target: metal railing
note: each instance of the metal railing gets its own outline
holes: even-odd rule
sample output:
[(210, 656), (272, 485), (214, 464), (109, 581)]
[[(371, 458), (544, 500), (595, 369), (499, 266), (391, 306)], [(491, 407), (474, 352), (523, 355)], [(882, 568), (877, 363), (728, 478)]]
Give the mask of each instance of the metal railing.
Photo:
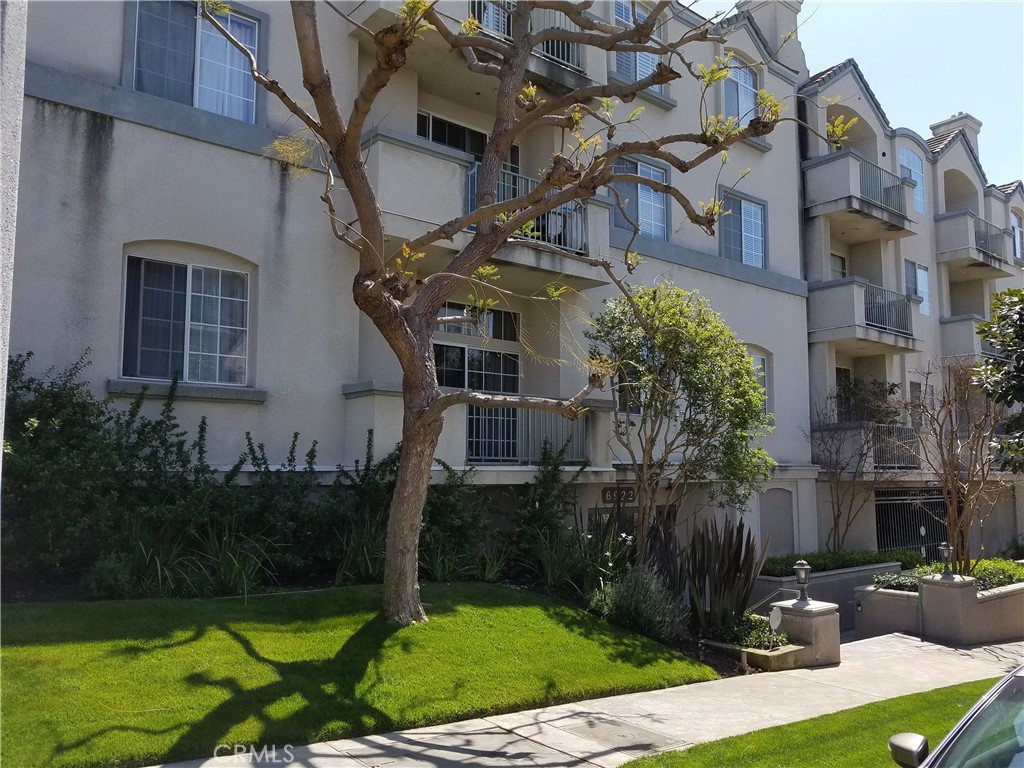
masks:
[(879, 489), (875, 491), (876, 540), (878, 551), (884, 552), (908, 549), (920, 551), (929, 562), (939, 559), (938, 546), (947, 536), (945, 525), (945, 504), (941, 492), (936, 489), (909, 489)]
[(537, 464), (541, 459), (544, 441), (549, 440), (552, 450), (558, 451), (569, 440), (565, 458), (567, 463), (582, 463), (586, 462), (587, 420), (583, 418), (571, 421), (553, 413), (517, 408), (483, 408), (471, 405), (467, 407), (467, 463)]
[[(577, 200), (562, 205), (540, 216), (521, 232), (522, 237), (548, 243), (576, 253), (586, 253), (587, 223), (587, 207), (584, 201)], [(501, 170), (497, 191), (497, 202), (504, 202), (529, 194), (540, 183), (535, 179), (505, 170)], [(467, 183), (467, 212), (475, 211), (478, 183), (479, 163), (474, 163), (469, 169)], [(555, 194), (558, 190), (552, 190), (548, 196)]]
[(861, 158), (860, 163), (860, 196), (883, 207), (906, 217), (906, 208), (903, 188), (900, 178), (894, 174)]
[(995, 346), (992, 342), (987, 339), (979, 339), (981, 354), (985, 356), (1001, 360), (1009, 359), (1009, 356), (1003, 351)]
[(921, 462), (917, 435), (913, 427), (894, 424), (874, 424), (872, 428), (873, 432), (872, 441), (872, 458), (875, 468), (904, 469), (915, 469), (920, 468)]
[(900, 293), (869, 284), (865, 286), (864, 295), (865, 324), (883, 330), (912, 337), (910, 303), (908, 298)]
[[(481, 28), (494, 35), (509, 40), (512, 33), (512, 13), (516, 5), (515, 0), (498, 0), (491, 2), (484, 0), (469, 0), (469, 12), (480, 24)], [(534, 52), (578, 71), (583, 71), (582, 58), (582, 49), (579, 44), (565, 41), (545, 41)], [(578, 26), (568, 20), (566, 16), (558, 11), (550, 9), (535, 9), (531, 11), (530, 22), (531, 31), (550, 28), (565, 29), (571, 31), (579, 31)]]
[(1004, 235), (1000, 228), (989, 222), (977, 217), (973, 217), (974, 224), (975, 244), (977, 248), (1001, 260), (1006, 261)]

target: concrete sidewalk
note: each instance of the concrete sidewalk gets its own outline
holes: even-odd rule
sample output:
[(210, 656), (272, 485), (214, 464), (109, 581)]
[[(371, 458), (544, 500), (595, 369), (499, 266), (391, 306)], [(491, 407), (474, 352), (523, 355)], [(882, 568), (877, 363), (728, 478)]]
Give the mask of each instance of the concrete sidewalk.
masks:
[(801, 720), (889, 698), (1004, 674), (1024, 660), (1024, 643), (1014, 643), (956, 650), (896, 634), (842, 645), (842, 664), (832, 667), (757, 674), (643, 693), (628, 694), (396, 733), (342, 740), (286, 749), (282, 745), (259, 761), (247, 756), (232, 756), (170, 764), (164, 768), (225, 768), (231, 766), (289, 766), (293, 768), (450, 768), (473, 765), (494, 768), (588, 766), (610, 768), (647, 753), (677, 748)]

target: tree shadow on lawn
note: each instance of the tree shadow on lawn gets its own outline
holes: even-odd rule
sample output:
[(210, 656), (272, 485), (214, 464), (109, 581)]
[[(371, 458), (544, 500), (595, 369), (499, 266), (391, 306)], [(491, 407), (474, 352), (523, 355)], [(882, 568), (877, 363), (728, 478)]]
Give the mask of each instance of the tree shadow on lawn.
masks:
[(658, 663), (677, 662), (684, 660), (697, 664), (695, 660), (680, 652), (632, 631), (617, 626), (581, 609), (573, 610), (567, 605), (552, 605), (547, 610), (549, 615), (567, 629), (600, 646), (611, 660), (628, 664), (638, 668)]
[[(209, 632), (223, 632), (232, 638), (249, 658), (274, 670), (277, 680), (254, 687), (246, 687), (244, 680), (233, 676), (214, 677), (202, 672), (187, 675), (185, 682), (196, 689), (213, 688), (225, 692), (226, 698), (194, 722), (181, 724), (168, 730), (182, 731), (171, 746), (156, 756), (161, 761), (213, 756), (216, 746), (227, 742), (233, 729), (246, 723), (249, 730), (243, 740), (244, 744), (269, 745), (302, 744), (325, 739), (333, 731), (353, 735), (392, 730), (392, 718), (369, 703), (373, 688), (382, 681), (375, 676), (374, 667), (386, 642), (400, 627), (384, 621), (378, 616), (367, 622), (348, 638), (330, 659), (282, 661), (269, 658), (258, 651), (250, 638), (227, 623), (212, 625), (196, 632), (187, 642), (196, 642)], [(113, 732), (167, 733), (160, 729), (149, 730), (125, 725), (104, 728), (75, 741), (59, 745), (55, 754), (69, 753)], [(133, 654), (161, 650), (160, 645), (143, 648), (123, 649), (124, 653)], [(165, 648), (178, 647), (184, 642), (166, 643)], [(259, 732), (254, 734), (251, 727), (254, 722)]]

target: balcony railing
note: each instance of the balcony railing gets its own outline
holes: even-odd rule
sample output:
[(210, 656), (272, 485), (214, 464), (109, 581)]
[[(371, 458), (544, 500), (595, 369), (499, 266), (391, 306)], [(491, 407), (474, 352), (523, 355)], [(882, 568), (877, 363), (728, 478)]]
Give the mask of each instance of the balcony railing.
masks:
[(861, 158), (860, 163), (860, 196), (902, 216), (906, 216), (906, 208), (903, 188), (900, 178), (894, 174)]
[(872, 285), (866, 285), (864, 291), (865, 324), (878, 329), (894, 333), (912, 336), (910, 303), (907, 297), (900, 293)]
[[(492, 3), (485, 0), (470, 0), (469, 11), (478, 21), (483, 29), (496, 36), (510, 40), (512, 31), (511, 16), (516, 4), (515, 0), (498, 0)], [(546, 41), (535, 52), (535, 53), (582, 72), (582, 57), (580, 44), (563, 41)], [(531, 13), (530, 21), (531, 31), (550, 28), (566, 29), (572, 31), (579, 31), (578, 26), (569, 21), (563, 13), (550, 9), (533, 9)]]
[[(521, 236), (525, 238), (541, 241), (573, 252), (586, 253), (587, 221), (587, 207), (583, 201), (573, 201), (562, 205), (534, 220), (533, 226), (524, 229)], [(503, 169), (500, 173), (497, 194), (497, 202), (504, 202), (529, 194), (540, 183), (535, 179), (508, 171)], [(470, 166), (467, 187), (467, 212), (476, 210), (477, 183), (479, 168), (479, 163)], [(558, 190), (552, 190), (551, 195), (555, 194)]]
[(980, 218), (974, 217), (975, 244), (977, 248), (1001, 260), (1006, 261), (1005, 246), (1005, 239), (1002, 229)]
[(917, 435), (913, 427), (893, 424), (874, 424), (873, 428), (872, 457), (875, 468), (898, 469), (919, 469), (921, 464)]
[(987, 339), (979, 339), (980, 343), (980, 348), (982, 355), (1000, 360), (1008, 360), (1009, 356), (1003, 351), (997, 348), (992, 342)]
[(467, 463), (536, 464), (540, 461), (545, 438), (550, 442), (552, 450), (558, 450), (569, 440), (565, 460), (569, 463), (586, 463), (587, 423), (585, 418), (572, 421), (548, 412), (514, 408), (483, 408), (468, 405), (466, 430), (467, 440)]

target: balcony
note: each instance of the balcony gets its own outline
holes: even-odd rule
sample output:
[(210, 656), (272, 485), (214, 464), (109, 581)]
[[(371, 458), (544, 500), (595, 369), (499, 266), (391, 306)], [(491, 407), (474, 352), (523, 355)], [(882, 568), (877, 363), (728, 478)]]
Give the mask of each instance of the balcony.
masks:
[[(409, 69), (420, 74), (421, 87), (453, 100), (464, 99), (464, 105), (475, 109), (478, 105), (472, 96), (484, 86), (489, 89), (493, 87), (485, 76), (470, 73), (462, 56), (450, 56), (451, 49), (436, 32), (428, 32), (410, 51)], [(555, 93), (564, 93), (572, 89), (592, 84), (585, 74), (582, 46), (572, 43), (550, 41), (539, 45), (528, 63), (528, 76), (530, 81)], [(511, 35), (511, 14), (515, 7), (515, 0), (469, 0), (469, 2), (445, 2), (436, 4), (436, 8), (454, 30), (472, 14), (479, 21), (481, 34), (506, 39)], [(364, 55), (374, 56), (372, 39), (364, 30), (375, 32), (394, 22), (401, 3), (397, 0), (366, 0), (352, 4), (348, 14), (355, 24), (348, 24), (349, 33), (357, 37)], [(578, 29), (564, 15), (554, 10), (534, 9), (531, 14), (531, 30), (553, 28)]]
[(844, 421), (815, 427), (812, 431), (812, 461), (826, 469), (842, 470), (846, 480), (856, 480), (866, 472), (890, 473), (920, 469), (921, 465), (919, 439), (913, 427), (897, 424), (862, 421)]
[(586, 416), (573, 422), (555, 414), (541, 411), (513, 408), (482, 408), (469, 405), (466, 410), (466, 462), (472, 464), (538, 464), (542, 456), (544, 440), (549, 441), (552, 449), (557, 451), (569, 440), (564, 461), (570, 464), (582, 464), (587, 462), (588, 420)]
[[(584, 201), (573, 201), (548, 212), (533, 222), (531, 227), (526, 228), (522, 236), (526, 240), (532, 240), (549, 244), (573, 252), (583, 254), (587, 253), (587, 207)], [(501, 170), (497, 193), (498, 202), (505, 202), (528, 194), (536, 188), (540, 181), (523, 175)], [(467, 178), (467, 213), (475, 210), (479, 163), (470, 167)], [(550, 195), (556, 194), (558, 190), (552, 190)]]
[(912, 223), (908, 217), (908, 187), (906, 182), (891, 172), (861, 158), (848, 149), (806, 161), (803, 165), (806, 195), (806, 212), (809, 217), (830, 216), (832, 237), (848, 244), (854, 244), (880, 239), (895, 239), (912, 235)]
[(921, 342), (913, 337), (911, 304), (908, 298), (900, 293), (876, 286), (859, 277), (850, 277), (809, 287), (808, 300), (808, 337), (810, 343), (828, 342), (834, 344), (836, 351), (855, 357), (879, 354), (903, 354), (921, 351)]
[[(469, 0), (469, 11), (479, 22), (482, 30), (497, 37), (511, 39), (511, 13), (515, 6), (515, 0), (501, 0), (494, 2), (487, 0)], [(583, 71), (582, 51), (580, 44), (558, 41), (550, 41), (543, 44), (535, 51), (537, 55), (579, 72)], [(580, 31), (577, 26), (569, 21), (562, 13), (549, 9), (535, 9), (531, 12), (530, 21), (531, 31), (552, 28), (566, 29), (572, 31)]]
[(1009, 261), (1009, 237), (1003, 230), (969, 211), (936, 215), (936, 261), (946, 265), (949, 282), (953, 283), (981, 279), (996, 279), (1014, 276), (1018, 271)]

